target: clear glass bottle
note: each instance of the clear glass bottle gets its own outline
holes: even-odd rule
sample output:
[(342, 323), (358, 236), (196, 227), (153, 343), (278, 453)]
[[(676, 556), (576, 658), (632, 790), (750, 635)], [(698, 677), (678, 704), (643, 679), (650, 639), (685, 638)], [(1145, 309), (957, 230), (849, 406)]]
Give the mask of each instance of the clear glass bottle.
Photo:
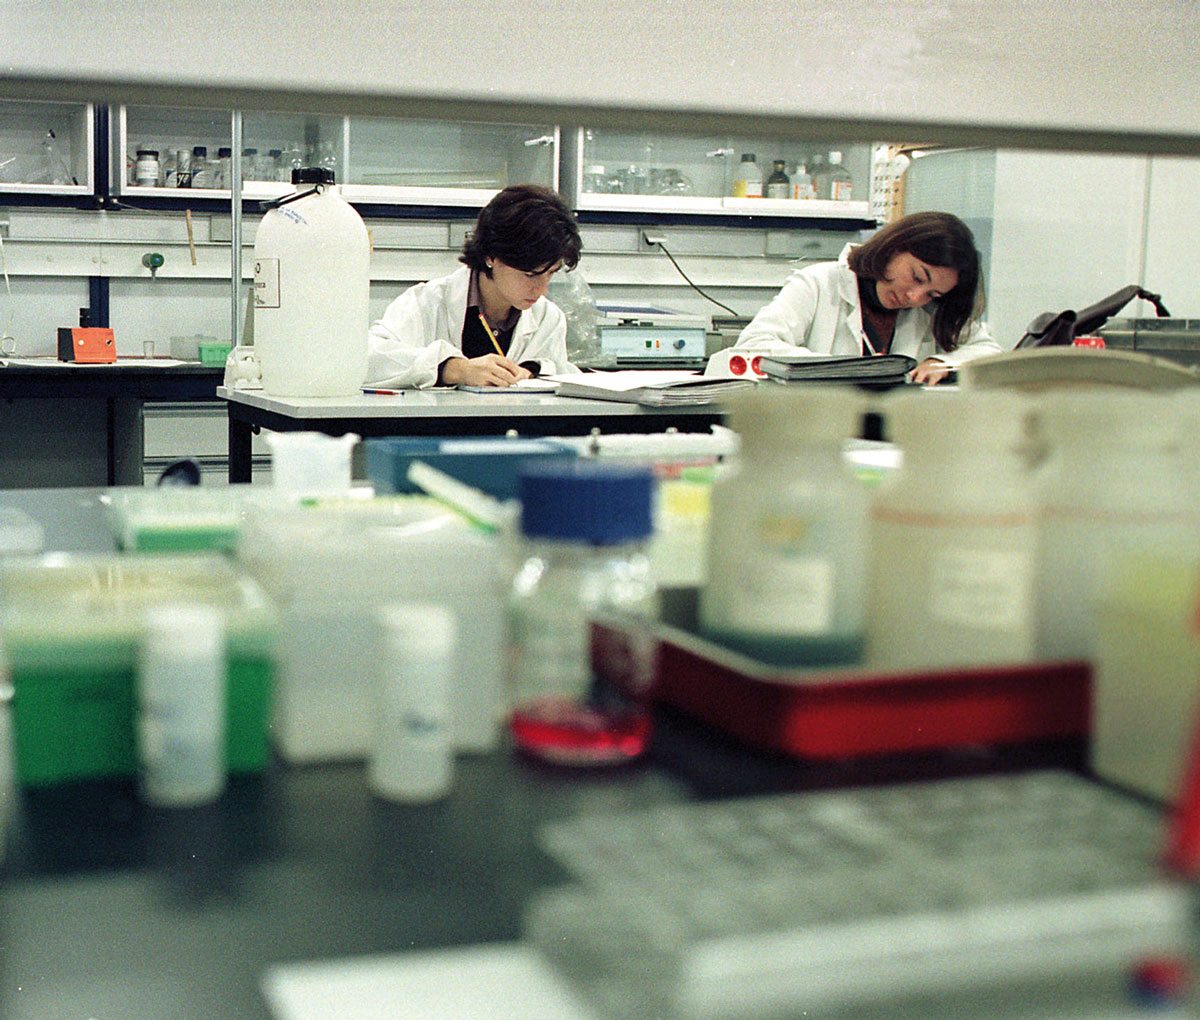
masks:
[[(582, 460), (563, 465), (548, 465), (525, 469), (520, 479), (521, 527), (525, 543), (520, 567), (515, 574), (509, 606), (510, 733), (517, 748), (532, 756), (562, 764), (587, 766), (625, 763), (644, 752), (652, 729), (649, 711), (635, 693), (614, 691), (596, 681), (591, 665), (591, 620), (596, 613), (619, 613), (632, 622), (657, 618), (658, 597), (647, 548), (652, 529), (653, 474), (646, 469)], [(633, 666), (634, 686), (649, 679), (649, 662)]]
[(964, 391), (934, 392), (912, 389), (888, 395), (880, 404), (888, 436), (902, 450), (902, 467), (875, 495), (871, 505), (867, 614), (867, 661), (880, 670), (1031, 661), (1036, 654), (1035, 575), (1037, 559), (1037, 510), (1028, 455), (1031, 424), (1029, 403), (1022, 395), (1005, 391)]
[(292, 171), (302, 168), (304, 164), (303, 155), (299, 144), (293, 141), (288, 144), (282, 151), (279, 158), (278, 180), (285, 183), (292, 183)]
[(860, 433), (865, 403), (857, 389), (806, 385), (799, 387), (762, 387), (731, 403), (729, 425), (741, 436), (741, 452), (734, 471), (715, 479), (711, 492), (707, 576), (700, 598), (700, 626), (714, 641), (764, 662), (786, 666), (816, 666), (859, 661), (862, 653), (868, 495), (843, 458), (844, 443)]
[(811, 199), (815, 197), (812, 180), (805, 163), (799, 163), (792, 175), (793, 197), (798, 200)]
[(853, 188), (851, 176), (842, 163), (842, 153), (838, 151), (832, 151), (829, 156), (829, 162), (827, 168), (827, 179), (821, 197), (840, 202), (848, 202), (852, 200), (853, 194)]
[(221, 189), (229, 189), (232, 185), (231, 171), (232, 155), (231, 147), (218, 147), (214, 181), (214, 187)]
[(786, 172), (784, 159), (773, 161), (773, 170), (766, 182), (766, 198), (788, 199), (792, 197), (791, 181)]
[(758, 198), (763, 196), (763, 178), (754, 153), (743, 153), (739, 164), (735, 172), (732, 187), (732, 197), (741, 198)]
[(134, 182), (137, 186), (146, 187), (154, 187), (160, 184), (160, 165), (158, 159), (158, 150), (150, 149), (138, 149), (134, 170)]
[(192, 188), (212, 188), (214, 184), (214, 169), (208, 158), (208, 146), (195, 146), (192, 150), (191, 165), (192, 169), (191, 184)]
[(260, 166), (258, 156), (258, 149), (255, 147), (244, 147), (242, 155), (241, 175), (243, 181), (254, 180), (259, 180)]
[(320, 148), (320, 152), (318, 164), (321, 168), (331, 171), (334, 175), (334, 180), (340, 182), (342, 179), (340, 161), (333, 142), (322, 142)]
[(451, 608), (434, 604), (396, 604), (383, 607), (379, 614), (383, 633), (375, 733), (368, 768), (368, 780), (373, 791), (383, 798), (408, 803), (430, 802), (449, 794), (453, 777), (450, 694), (454, 664), (456, 621)]

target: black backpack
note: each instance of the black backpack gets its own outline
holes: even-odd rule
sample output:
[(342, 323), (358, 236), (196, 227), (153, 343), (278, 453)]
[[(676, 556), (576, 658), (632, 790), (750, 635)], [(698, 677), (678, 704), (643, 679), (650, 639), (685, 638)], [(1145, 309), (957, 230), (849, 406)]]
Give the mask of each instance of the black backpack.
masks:
[(1016, 349), (1046, 346), (1071, 345), (1076, 337), (1089, 335), (1101, 326), (1113, 315), (1135, 297), (1150, 301), (1154, 306), (1158, 317), (1169, 317), (1169, 313), (1162, 303), (1160, 295), (1154, 294), (1136, 285), (1129, 285), (1096, 303), (1080, 311), (1066, 310), (1056, 313), (1044, 313), (1036, 317), (1029, 325), (1025, 334), (1016, 345)]

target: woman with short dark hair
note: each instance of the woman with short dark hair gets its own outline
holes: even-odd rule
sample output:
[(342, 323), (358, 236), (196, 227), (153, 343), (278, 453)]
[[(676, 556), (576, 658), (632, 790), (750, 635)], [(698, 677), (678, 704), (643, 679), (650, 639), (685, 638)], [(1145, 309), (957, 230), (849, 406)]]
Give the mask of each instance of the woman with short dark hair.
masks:
[(566, 317), (545, 295), (550, 278), (561, 269), (573, 269), (580, 259), (581, 241), (573, 216), (556, 193), (539, 185), (521, 184), (502, 189), (480, 213), (474, 230), (466, 239), (460, 259), (464, 266), (445, 277), (415, 285), (395, 299), (369, 330), (368, 386), (418, 388), (440, 385), (506, 386), (536, 375), (576, 371), (566, 358)]
[(737, 347), (780, 352), (842, 355), (903, 354), (918, 359), (912, 378), (917, 383), (937, 383), (962, 362), (1002, 351), (980, 320), (984, 303), (978, 252), (969, 228), (955, 216), (942, 212), (914, 213), (883, 228), (861, 245), (847, 245), (838, 261), (806, 266), (794, 272), (778, 295), (754, 317), (738, 338)]

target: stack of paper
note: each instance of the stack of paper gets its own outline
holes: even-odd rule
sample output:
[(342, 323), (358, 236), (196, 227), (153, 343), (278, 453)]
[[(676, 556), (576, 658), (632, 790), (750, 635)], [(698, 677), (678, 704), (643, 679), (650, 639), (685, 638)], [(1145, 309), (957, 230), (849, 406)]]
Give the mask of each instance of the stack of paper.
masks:
[(755, 386), (756, 381), (748, 379), (714, 379), (693, 371), (665, 370), (626, 370), (552, 376), (558, 384), (557, 395), (620, 401), (653, 407), (706, 405), (728, 397), (733, 392)]

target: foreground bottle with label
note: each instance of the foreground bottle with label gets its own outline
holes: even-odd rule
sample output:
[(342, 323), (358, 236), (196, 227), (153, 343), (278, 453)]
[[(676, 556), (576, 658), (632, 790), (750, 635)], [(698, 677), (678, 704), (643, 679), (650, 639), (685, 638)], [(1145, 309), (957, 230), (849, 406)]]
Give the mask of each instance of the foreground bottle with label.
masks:
[(843, 457), (844, 442), (859, 433), (865, 402), (849, 387), (769, 387), (765, 384), (730, 406), (730, 425), (743, 439), (737, 469), (713, 482), (706, 582), (700, 597), (700, 624), (704, 634), (717, 642), (765, 662), (785, 666), (811, 666), (856, 662), (862, 655), (867, 494), (861, 482), (852, 475)]
[[(658, 614), (658, 598), (646, 544), (652, 532), (653, 477), (650, 470), (583, 460), (526, 469), (520, 478), (521, 527), (525, 540), (522, 563), (515, 576), (509, 604), (510, 731), (515, 745), (527, 754), (560, 764), (589, 766), (619, 764), (641, 756), (651, 734), (651, 716), (635, 691), (617, 691), (603, 687), (595, 680), (591, 664), (591, 622), (597, 614), (618, 613), (626, 620), (654, 620)], [(648, 683), (649, 662), (631, 670)]]
[(1029, 661), (1034, 657), (1036, 633), (1034, 590), (1038, 540), (1036, 507), (1028, 458), (1031, 425), (1029, 401), (1017, 394), (986, 391), (928, 392), (918, 389), (887, 396), (880, 404), (889, 438), (901, 448), (904, 463), (895, 479), (877, 492), (871, 506), (867, 662), (886, 669)]
[(264, 392), (269, 395), (319, 397), (351, 396), (359, 394), (367, 372), (369, 312), (369, 239), (361, 216), (338, 194), (331, 171), (307, 167), (293, 174), (294, 193), (269, 208), (258, 229), (254, 251), (254, 342), (261, 365)]

